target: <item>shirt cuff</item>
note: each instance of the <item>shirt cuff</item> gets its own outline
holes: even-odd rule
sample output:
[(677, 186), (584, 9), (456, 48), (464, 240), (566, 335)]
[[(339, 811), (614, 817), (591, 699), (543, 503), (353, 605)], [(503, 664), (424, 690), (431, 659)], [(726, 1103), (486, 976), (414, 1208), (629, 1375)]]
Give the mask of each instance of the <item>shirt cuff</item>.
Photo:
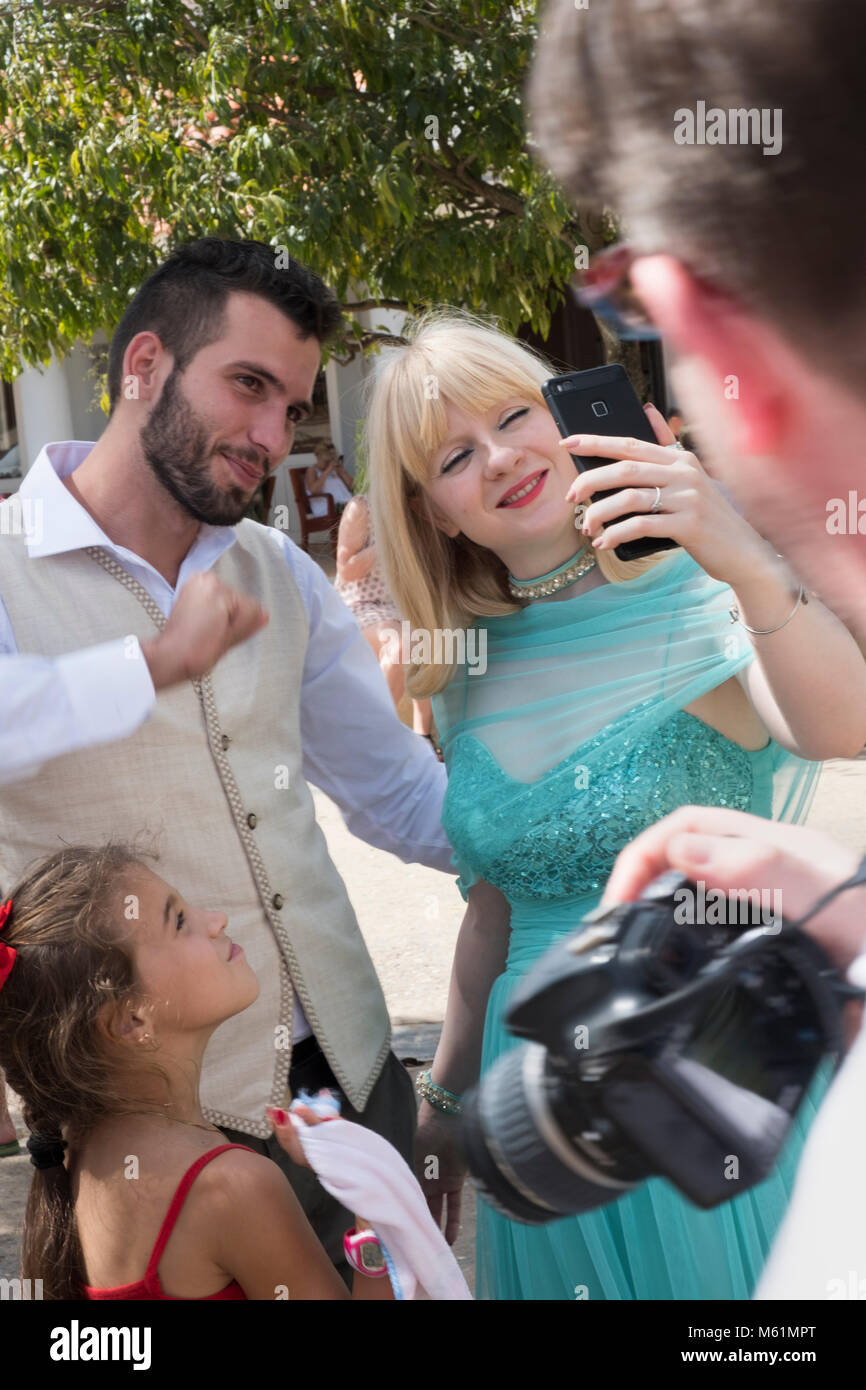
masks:
[(125, 737), (136, 730), (147, 718), (155, 701), (155, 691), (149, 670), (137, 637), (128, 636), (67, 654), (56, 659), (58, 672), (71, 709), (78, 747), (96, 745)]

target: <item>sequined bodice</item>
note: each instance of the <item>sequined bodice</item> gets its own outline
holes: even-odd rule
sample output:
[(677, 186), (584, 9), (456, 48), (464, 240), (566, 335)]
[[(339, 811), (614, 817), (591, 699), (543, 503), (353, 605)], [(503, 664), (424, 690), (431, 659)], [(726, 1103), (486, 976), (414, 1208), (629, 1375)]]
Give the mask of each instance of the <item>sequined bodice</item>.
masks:
[(572, 899), (601, 890), (621, 849), (640, 832), (679, 807), (695, 803), (770, 813), (754, 803), (755, 771), (774, 745), (750, 753), (692, 715), (679, 710), (645, 738), (623, 747), (615, 760), (607, 762), (603, 777), (594, 777), (591, 787), (582, 784), (579, 765), (598, 740), (586, 742), (536, 785), (518, 783), (503, 771), (485, 745), (469, 734), (457, 735), (450, 753), (448, 786), (443, 811), (443, 825), (461, 861), (500, 890), (513, 903)]

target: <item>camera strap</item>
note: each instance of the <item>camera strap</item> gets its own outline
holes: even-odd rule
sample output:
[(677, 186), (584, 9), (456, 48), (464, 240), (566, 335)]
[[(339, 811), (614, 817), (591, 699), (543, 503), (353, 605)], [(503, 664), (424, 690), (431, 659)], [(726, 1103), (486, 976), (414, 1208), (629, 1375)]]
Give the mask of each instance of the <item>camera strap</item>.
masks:
[[(789, 925), (797, 929), (802, 929), (803, 925), (810, 920), (831, 901), (838, 895), (848, 889), (860, 886), (866, 886), (866, 856), (864, 856), (859, 865), (854, 875), (836, 886), (820, 897), (806, 913), (797, 920)], [(836, 987), (836, 992), (849, 998), (863, 1000), (866, 996), (866, 991), (841, 980)]]

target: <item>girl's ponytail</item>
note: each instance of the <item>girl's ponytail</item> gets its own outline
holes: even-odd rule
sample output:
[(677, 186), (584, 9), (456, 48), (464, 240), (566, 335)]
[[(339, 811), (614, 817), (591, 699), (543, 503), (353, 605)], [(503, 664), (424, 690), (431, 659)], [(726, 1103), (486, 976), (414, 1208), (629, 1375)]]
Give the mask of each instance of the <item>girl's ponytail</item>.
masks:
[(64, 1151), (67, 1146), (59, 1127), (44, 1116), (36, 1125), (26, 1111), (25, 1118), (32, 1131), (27, 1143), (35, 1170), (27, 1200), (21, 1256), (21, 1279), (41, 1280), (42, 1298), (49, 1300), (82, 1300), (86, 1276), (75, 1220), (70, 1177), (64, 1162)]

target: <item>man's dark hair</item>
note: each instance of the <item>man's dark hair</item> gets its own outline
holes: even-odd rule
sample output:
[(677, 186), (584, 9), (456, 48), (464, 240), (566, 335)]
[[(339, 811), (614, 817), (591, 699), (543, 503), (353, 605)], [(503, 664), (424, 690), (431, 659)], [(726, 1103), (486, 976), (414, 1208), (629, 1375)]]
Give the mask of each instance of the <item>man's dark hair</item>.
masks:
[(122, 316), (111, 342), (108, 369), (109, 397), (112, 411), (121, 396), (123, 358), (129, 342), (140, 332), (153, 331), (172, 355), (181, 373), (200, 349), (220, 338), (229, 294), (241, 291), (265, 298), (294, 323), (303, 339), (315, 336), (321, 344), (332, 338), (343, 322), (338, 298), (320, 277), (289, 256), (285, 249), (254, 241), (240, 241), (209, 237), (179, 246), (142, 284)]

